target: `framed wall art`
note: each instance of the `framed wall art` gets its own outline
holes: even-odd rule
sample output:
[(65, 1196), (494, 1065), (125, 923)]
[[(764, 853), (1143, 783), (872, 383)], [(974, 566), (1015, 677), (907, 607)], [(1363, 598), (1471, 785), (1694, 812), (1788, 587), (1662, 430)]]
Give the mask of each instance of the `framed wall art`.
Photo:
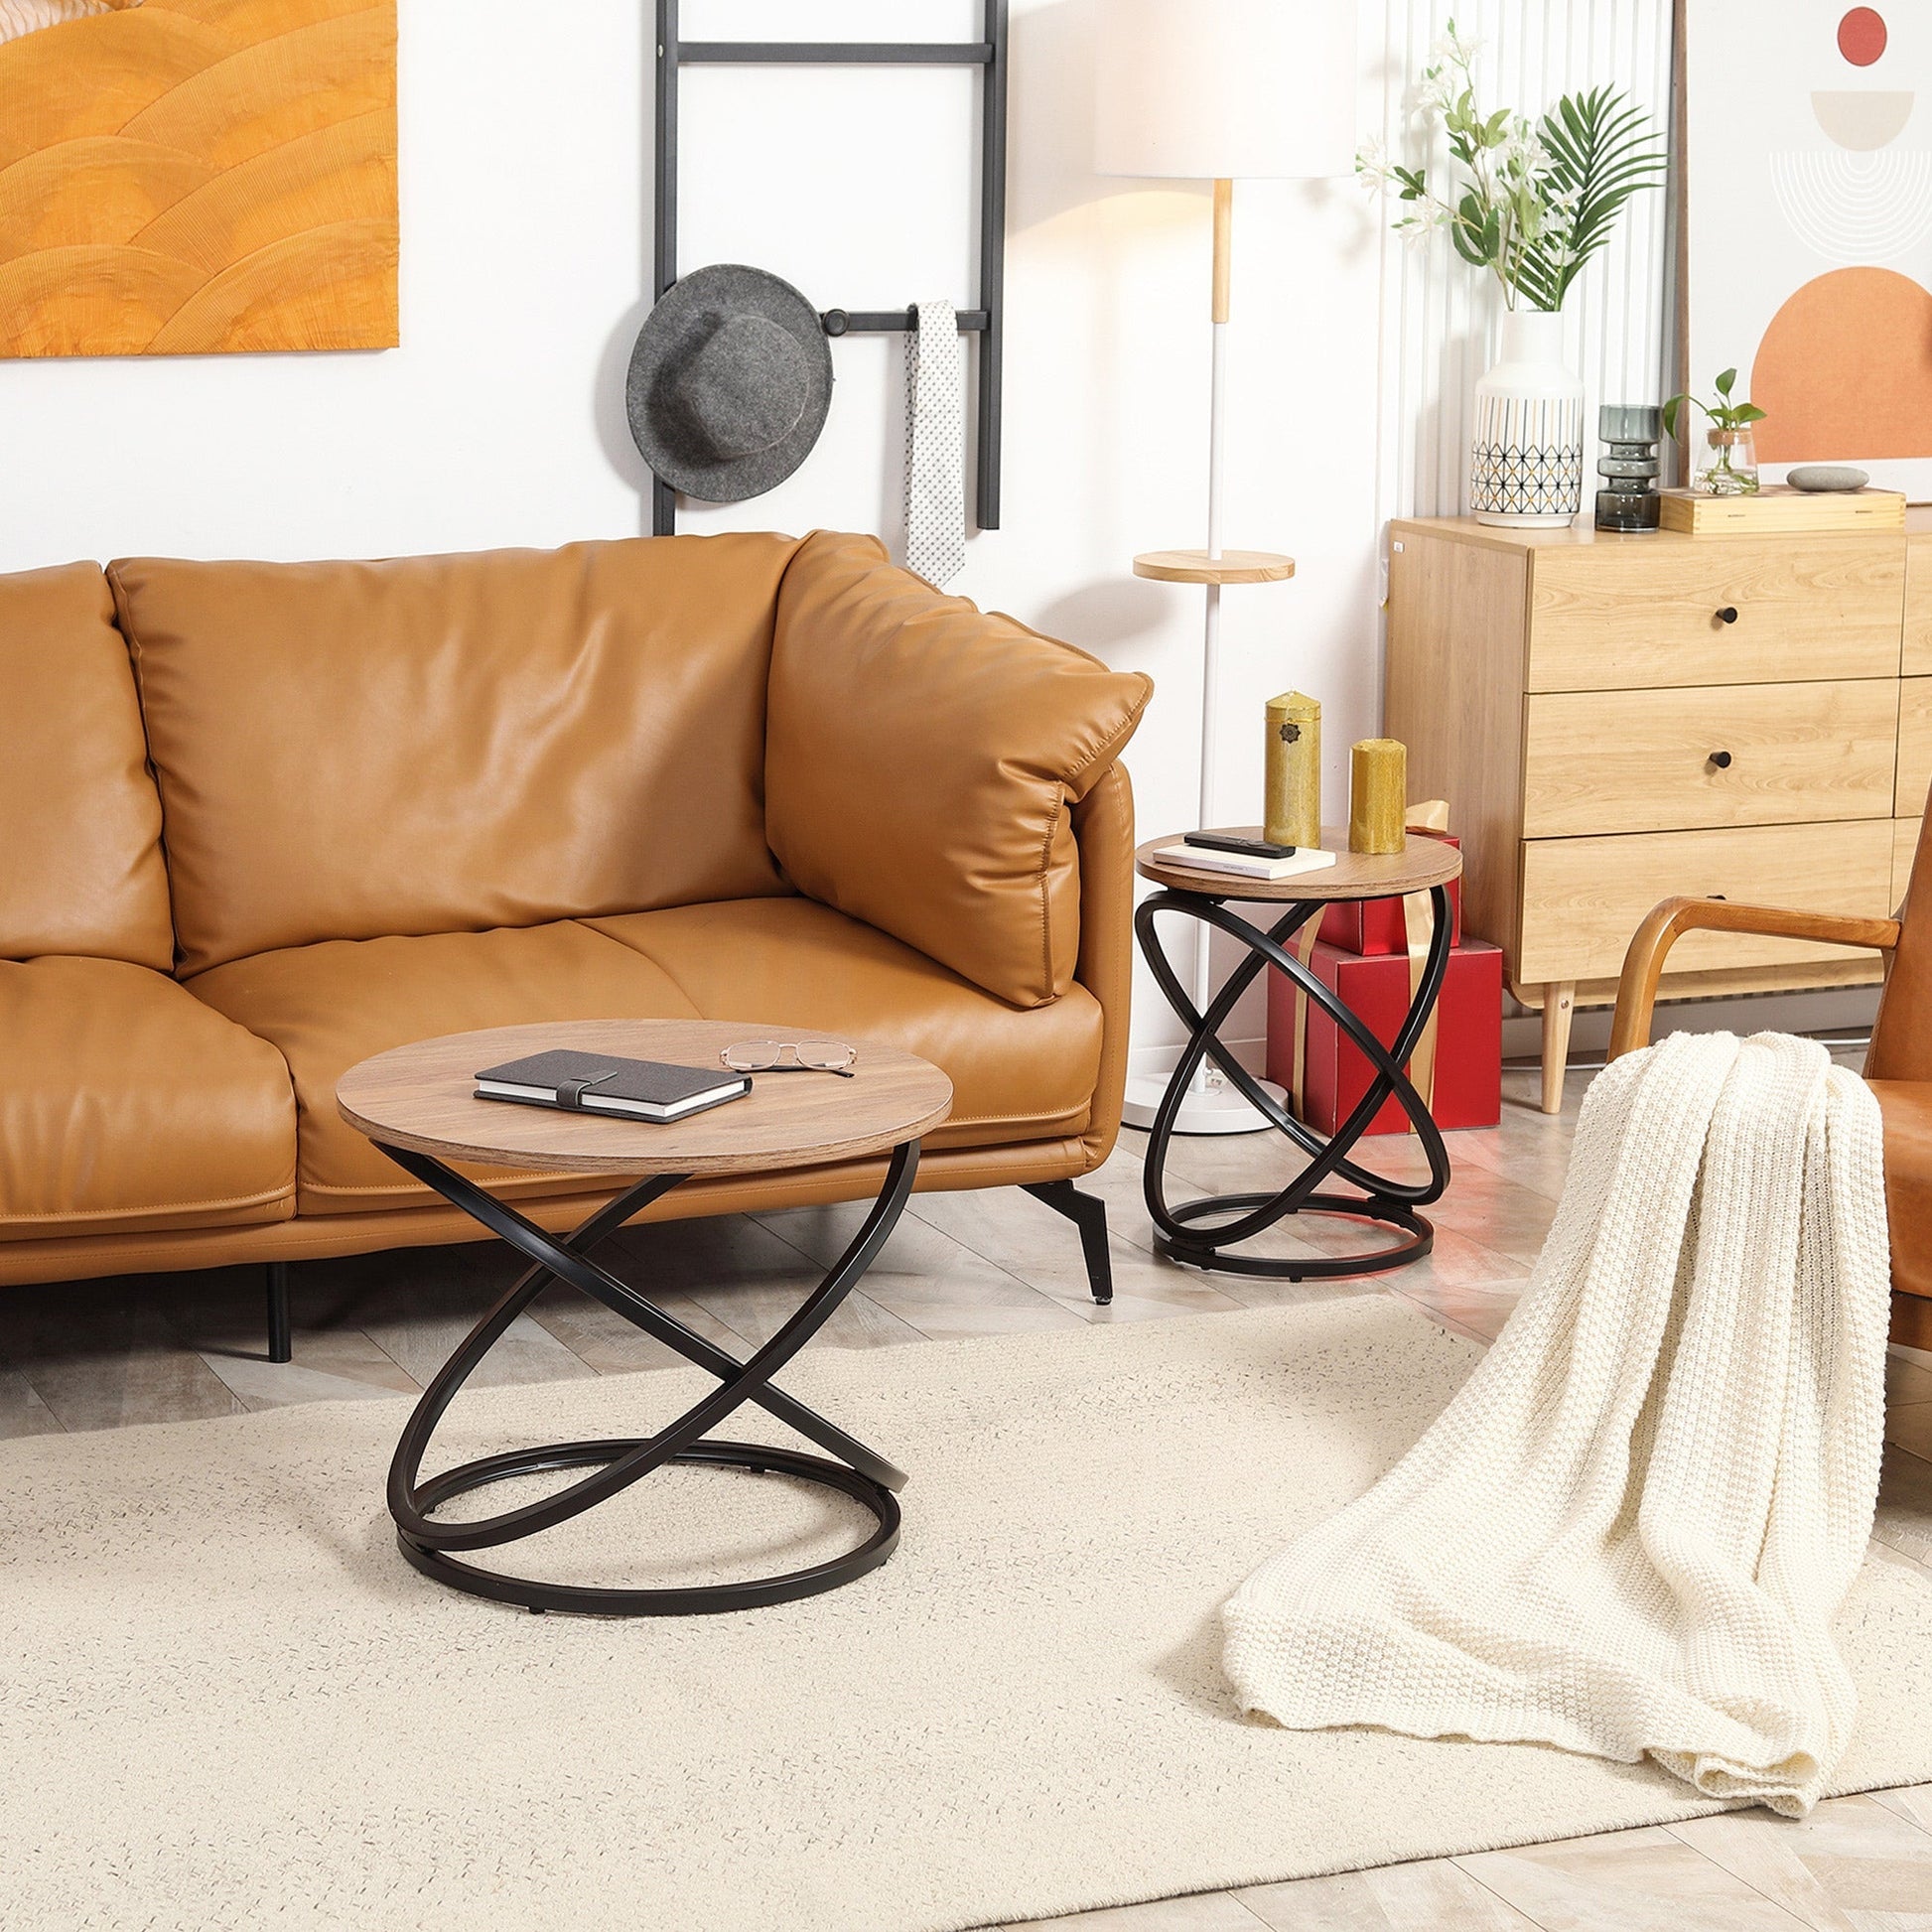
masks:
[(0, 0), (0, 356), (174, 354), (388, 347), (397, 344), (396, 0)]
[(1932, 8), (1917, 0), (1846, 7), (1843, 0), (1681, 0), (1684, 53), (1684, 357), (1689, 383), (1702, 393), (1719, 370), (1739, 367), (1738, 389), (1768, 414), (1755, 433), (1765, 481), (1780, 481), (1793, 464), (1850, 462), (1917, 500), (1932, 500)]

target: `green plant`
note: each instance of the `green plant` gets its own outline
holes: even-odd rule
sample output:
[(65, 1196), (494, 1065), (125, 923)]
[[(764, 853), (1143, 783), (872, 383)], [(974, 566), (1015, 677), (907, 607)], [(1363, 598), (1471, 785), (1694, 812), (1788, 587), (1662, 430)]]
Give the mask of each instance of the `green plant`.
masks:
[(1738, 404), (1731, 399), (1738, 372), (1734, 367), (1720, 373), (1715, 382), (1717, 403), (1706, 403), (1687, 392), (1674, 395), (1664, 404), (1663, 419), (1667, 435), (1676, 440), (1686, 405), (1702, 410), (1716, 430), (1734, 434), (1766, 418), (1766, 412), (1747, 401)]
[(1645, 112), (1609, 85), (1561, 97), (1536, 123), (1508, 108), (1484, 114), (1477, 102), (1473, 67), (1479, 44), (1462, 36), (1451, 20), (1423, 75), (1416, 104), (1432, 130), (1439, 121), (1461, 176), (1446, 197), (1433, 190), (1427, 170), (1394, 164), (1373, 144), (1357, 156), (1357, 171), (1370, 186), (1395, 195), (1408, 208), (1394, 226), (1414, 239), (1446, 229), (1461, 259), (1497, 274), (1508, 307), (1558, 312), (1583, 268), (1606, 245), (1618, 215), (1637, 193), (1659, 186), (1669, 163)]

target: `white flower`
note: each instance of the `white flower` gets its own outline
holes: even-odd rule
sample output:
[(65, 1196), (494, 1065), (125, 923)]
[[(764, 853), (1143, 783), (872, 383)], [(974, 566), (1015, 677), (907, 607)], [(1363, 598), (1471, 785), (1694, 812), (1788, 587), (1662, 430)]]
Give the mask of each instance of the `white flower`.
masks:
[(1392, 224), (1395, 232), (1401, 235), (1406, 244), (1413, 247), (1426, 244), (1436, 232), (1447, 227), (1451, 217), (1449, 210), (1433, 201), (1416, 206), (1413, 211), (1406, 213)]
[(1385, 191), (1392, 185), (1392, 171), (1385, 143), (1380, 137), (1374, 137), (1364, 143), (1358, 151), (1355, 160), (1356, 173), (1366, 185), (1373, 189)]
[(1459, 31), (1452, 19), (1447, 23), (1445, 32), (1437, 38), (1432, 47), (1432, 60), (1439, 65), (1458, 67), (1466, 70), (1471, 68), (1480, 50), (1481, 44), (1478, 39)]
[(1410, 103), (1411, 111), (1432, 118), (1440, 118), (1453, 106), (1460, 92), (1451, 75), (1440, 67), (1426, 69), (1421, 80), (1411, 92)]

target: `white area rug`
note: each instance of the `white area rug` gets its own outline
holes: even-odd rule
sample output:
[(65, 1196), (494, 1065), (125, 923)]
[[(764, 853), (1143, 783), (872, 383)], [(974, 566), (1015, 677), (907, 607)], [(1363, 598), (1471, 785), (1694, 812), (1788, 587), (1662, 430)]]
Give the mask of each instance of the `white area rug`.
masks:
[[(1715, 1808), (1663, 1773), (1528, 1746), (1417, 1740), (1365, 1730), (1296, 1733), (1237, 1719), (1220, 1668), (1219, 1603), (1259, 1561), (1364, 1488), (1408, 1447), (1467, 1373), (1478, 1352), (1383, 1298), (1365, 1297), (1260, 1313), (805, 1357), (784, 1383), (912, 1470), (902, 1549), (880, 1574), (813, 1601), (741, 1616), (620, 1622), (535, 1617), (439, 1588), (401, 1563), (380, 1500), (401, 1405), (375, 1401), (5, 1445), (0, 1450), (0, 1590), (8, 1627), (0, 1705), (0, 1864), (9, 1932), (31, 1927), (669, 1928), (690, 1932), (922, 1932), (1687, 1818)], [(852, 1532), (841, 1503), (772, 1478), (677, 1470), (514, 1556), (526, 1568), (604, 1580), (718, 1575), (721, 1549), (777, 1568)], [(1837, 1791), (1932, 1779), (1932, 1591), (1916, 1574), (1873, 1561), (1840, 1626), (1863, 1706)], [(441, 1447), (450, 1459), (521, 1442), (640, 1432), (685, 1406), (706, 1377), (683, 1372), (466, 1396)], [(649, 1566), (628, 1552), (670, 1547), (678, 1561)]]

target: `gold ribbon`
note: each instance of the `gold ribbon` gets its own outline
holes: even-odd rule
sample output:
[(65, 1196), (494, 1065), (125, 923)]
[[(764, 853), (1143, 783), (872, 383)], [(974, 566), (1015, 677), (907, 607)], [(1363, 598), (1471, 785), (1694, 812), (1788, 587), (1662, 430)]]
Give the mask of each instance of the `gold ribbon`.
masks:
[[(1295, 1119), (1305, 1119), (1304, 1098), (1308, 1056), (1308, 1024), (1309, 996), (1299, 980), (1296, 984), (1292, 1038), (1294, 1045), (1290, 1106)], [(1322, 920), (1318, 911), (1307, 921), (1292, 940), (1292, 950), (1305, 970), (1309, 969)]]
[[(1421, 989), (1435, 927), (1433, 895), (1426, 891), (1404, 897), (1403, 905), (1408, 951), (1411, 1006)], [(1439, 1003), (1430, 1013), (1408, 1064), (1409, 1077), (1427, 1109), (1433, 1110), (1439, 1036)], [(1297, 1119), (1306, 1119), (1304, 1103), (1308, 1057), (1309, 996), (1298, 982), (1294, 1009), (1291, 1109)], [(1409, 807), (1405, 829), (1417, 832), (1447, 832), (1449, 824), (1448, 802), (1436, 799)], [(1296, 936), (1292, 948), (1305, 969), (1310, 967), (1321, 920), (1312, 916)]]
[[(1412, 1006), (1422, 987), (1435, 926), (1433, 894), (1427, 891), (1404, 897), (1404, 915), (1409, 957), (1411, 1002)], [(1433, 1114), (1439, 1039), (1440, 997), (1429, 1014), (1409, 1062), (1410, 1079), (1427, 1109)], [(1449, 824), (1448, 802), (1436, 799), (1410, 808), (1406, 829), (1425, 832), (1447, 832)], [(1415, 1124), (1411, 1121), (1409, 1131), (1415, 1133)]]

